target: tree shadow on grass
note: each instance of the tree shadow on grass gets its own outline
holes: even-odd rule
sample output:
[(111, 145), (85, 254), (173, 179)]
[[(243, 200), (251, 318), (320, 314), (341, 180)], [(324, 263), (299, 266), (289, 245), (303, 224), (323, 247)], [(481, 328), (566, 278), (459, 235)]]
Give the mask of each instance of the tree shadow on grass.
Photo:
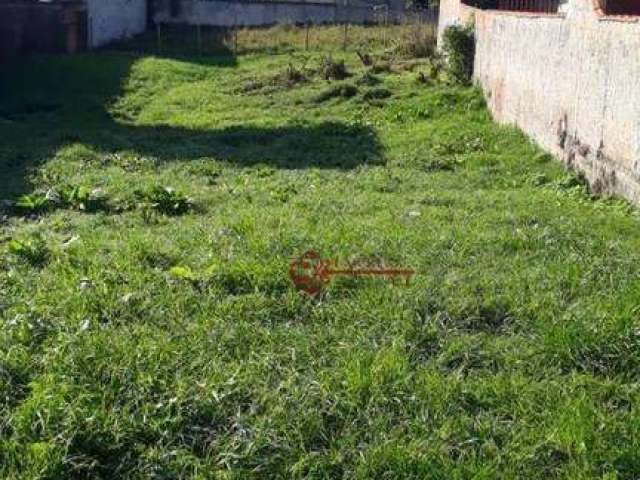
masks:
[[(79, 143), (106, 153), (126, 150), (140, 155), (153, 157), (160, 163), (187, 161), (208, 157), (244, 166), (263, 164), (285, 169), (316, 168), (333, 168), (350, 169), (365, 163), (383, 163), (381, 147), (374, 130), (366, 126), (348, 125), (337, 121), (269, 127), (247, 125), (216, 129), (192, 129), (168, 125), (140, 125), (114, 119), (108, 108), (123, 94), (123, 88), (134, 63), (143, 58), (126, 52), (105, 52), (70, 57), (37, 57), (17, 62), (0, 80), (0, 199), (9, 198), (30, 191), (29, 172), (52, 158), (65, 145)], [(219, 61), (209, 59), (209, 66), (231, 66), (235, 61), (224, 56)], [(179, 82), (189, 83), (189, 65), (180, 73)]]
[[(94, 139), (80, 136), (72, 139), (80, 143), (89, 143), (103, 151), (116, 150), (131, 150), (143, 155), (153, 157), (160, 163), (174, 162), (209, 157), (234, 164), (240, 167), (249, 167), (260, 164), (286, 169), (327, 168), (336, 169), (352, 169), (361, 164), (382, 164), (381, 148), (376, 135), (370, 128), (345, 124), (340, 122), (322, 122), (314, 125), (293, 125), (274, 127), (236, 126), (215, 130), (195, 130), (165, 126), (112, 126), (108, 132), (112, 137), (106, 140), (100, 140), (100, 131)], [(123, 142), (113, 139), (114, 132)]]

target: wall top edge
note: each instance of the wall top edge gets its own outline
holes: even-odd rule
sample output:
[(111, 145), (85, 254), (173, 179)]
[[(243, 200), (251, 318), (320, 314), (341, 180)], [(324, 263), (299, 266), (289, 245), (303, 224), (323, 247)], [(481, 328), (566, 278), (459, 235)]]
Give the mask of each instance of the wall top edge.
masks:
[(562, 20), (566, 19), (567, 15), (566, 13), (554, 13), (534, 12), (512, 11), (484, 10), (478, 9), (472, 9), (474, 10), (482, 15), (497, 16), (514, 17), (518, 17), (530, 19), (557, 19)]
[(640, 17), (635, 16), (619, 15), (602, 15), (598, 17), (598, 21), (601, 22), (626, 23), (640, 23)]

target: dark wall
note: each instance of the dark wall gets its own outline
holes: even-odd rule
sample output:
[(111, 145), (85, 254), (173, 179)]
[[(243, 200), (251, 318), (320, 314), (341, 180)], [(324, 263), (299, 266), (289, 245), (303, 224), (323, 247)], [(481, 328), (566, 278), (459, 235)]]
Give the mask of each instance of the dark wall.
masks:
[(15, 56), (36, 52), (41, 53), (73, 53), (86, 47), (86, 11), (83, 4), (79, 2), (67, 2), (56, 4), (47, 4), (28, 1), (9, 1), (0, 4), (0, 62), (5, 61)]
[(640, 0), (607, 0), (604, 2), (606, 14), (614, 15), (640, 15)]

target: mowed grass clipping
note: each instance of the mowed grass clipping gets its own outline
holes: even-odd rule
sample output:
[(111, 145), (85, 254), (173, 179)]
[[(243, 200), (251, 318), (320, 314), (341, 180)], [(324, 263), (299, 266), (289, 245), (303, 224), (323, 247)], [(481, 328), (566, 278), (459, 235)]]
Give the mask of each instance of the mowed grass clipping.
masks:
[[(640, 330), (638, 326), (640, 233), (637, 213), (623, 202), (591, 198), (586, 188), (516, 130), (492, 124), (479, 91), (417, 80), (426, 64), (396, 61), (367, 73), (354, 51), (333, 51), (333, 61), (344, 61), (350, 77), (337, 81), (321, 78), (322, 51), (179, 57), (107, 51), (71, 57), (35, 57), (4, 70), (0, 79), (0, 199), (6, 199), (0, 234), (0, 477), (9, 479), (110, 478), (210, 479), (281, 478), (347, 479), (502, 478), (637, 478), (640, 474)], [(297, 293), (287, 275), (291, 260), (311, 249), (340, 262), (414, 268), (418, 273), (408, 287), (379, 278), (335, 279), (319, 299)]]

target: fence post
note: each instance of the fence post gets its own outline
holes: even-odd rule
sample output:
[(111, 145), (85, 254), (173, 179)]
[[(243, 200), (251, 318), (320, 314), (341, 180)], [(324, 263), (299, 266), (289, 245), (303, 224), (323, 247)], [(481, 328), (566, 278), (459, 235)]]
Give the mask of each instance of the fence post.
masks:
[(199, 21), (198, 21), (196, 25), (197, 37), (197, 43), (198, 53), (201, 54), (202, 52), (202, 44), (201, 29), (201, 25)]
[(234, 55), (237, 55), (238, 51), (238, 32), (237, 34), (238, 27), (236, 26), (234, 26), (233, 30), (234, 42), (234, 46), (233, 51), (234, 49)]
[(383, 26), (384, 34), (384, 45), (383, 45), (386, 50), (387, 47), (387, 39), (388, 35), (387, 33), (388, 25), (388, 21), (389, 9), (388, 5), (384, 5), (384, 22)]
[(343, 51), (346, 51), (347, 47), (348, 29), (348, 22), (345, 21), (344, 26), (343, 46)]
[(160, 54), (162, 45), (161, 44), (161, 26), (159, 21), (157, 22), (156, 23), (156, 30), (157, 46), (158, 54), (159, 52)]
[(310, 22), (308, 19), (305, 25), (305, 50), (308, 51), (309, 49), (309, 40), (310, 26)]
[(347, 47), (348, 26), (349, 14), (349, 10), (348, 0), (344, 0), (344, 6), (345, 18), (343, 19), (344, 25), (343, 47), (343, 51), (346, 51)]
[(387, 27), (385, 23), (385, 19), (386, 15), (384, 17), (380, 16), (378, 21), (382, 21), (382, 46), (387, 49)]

